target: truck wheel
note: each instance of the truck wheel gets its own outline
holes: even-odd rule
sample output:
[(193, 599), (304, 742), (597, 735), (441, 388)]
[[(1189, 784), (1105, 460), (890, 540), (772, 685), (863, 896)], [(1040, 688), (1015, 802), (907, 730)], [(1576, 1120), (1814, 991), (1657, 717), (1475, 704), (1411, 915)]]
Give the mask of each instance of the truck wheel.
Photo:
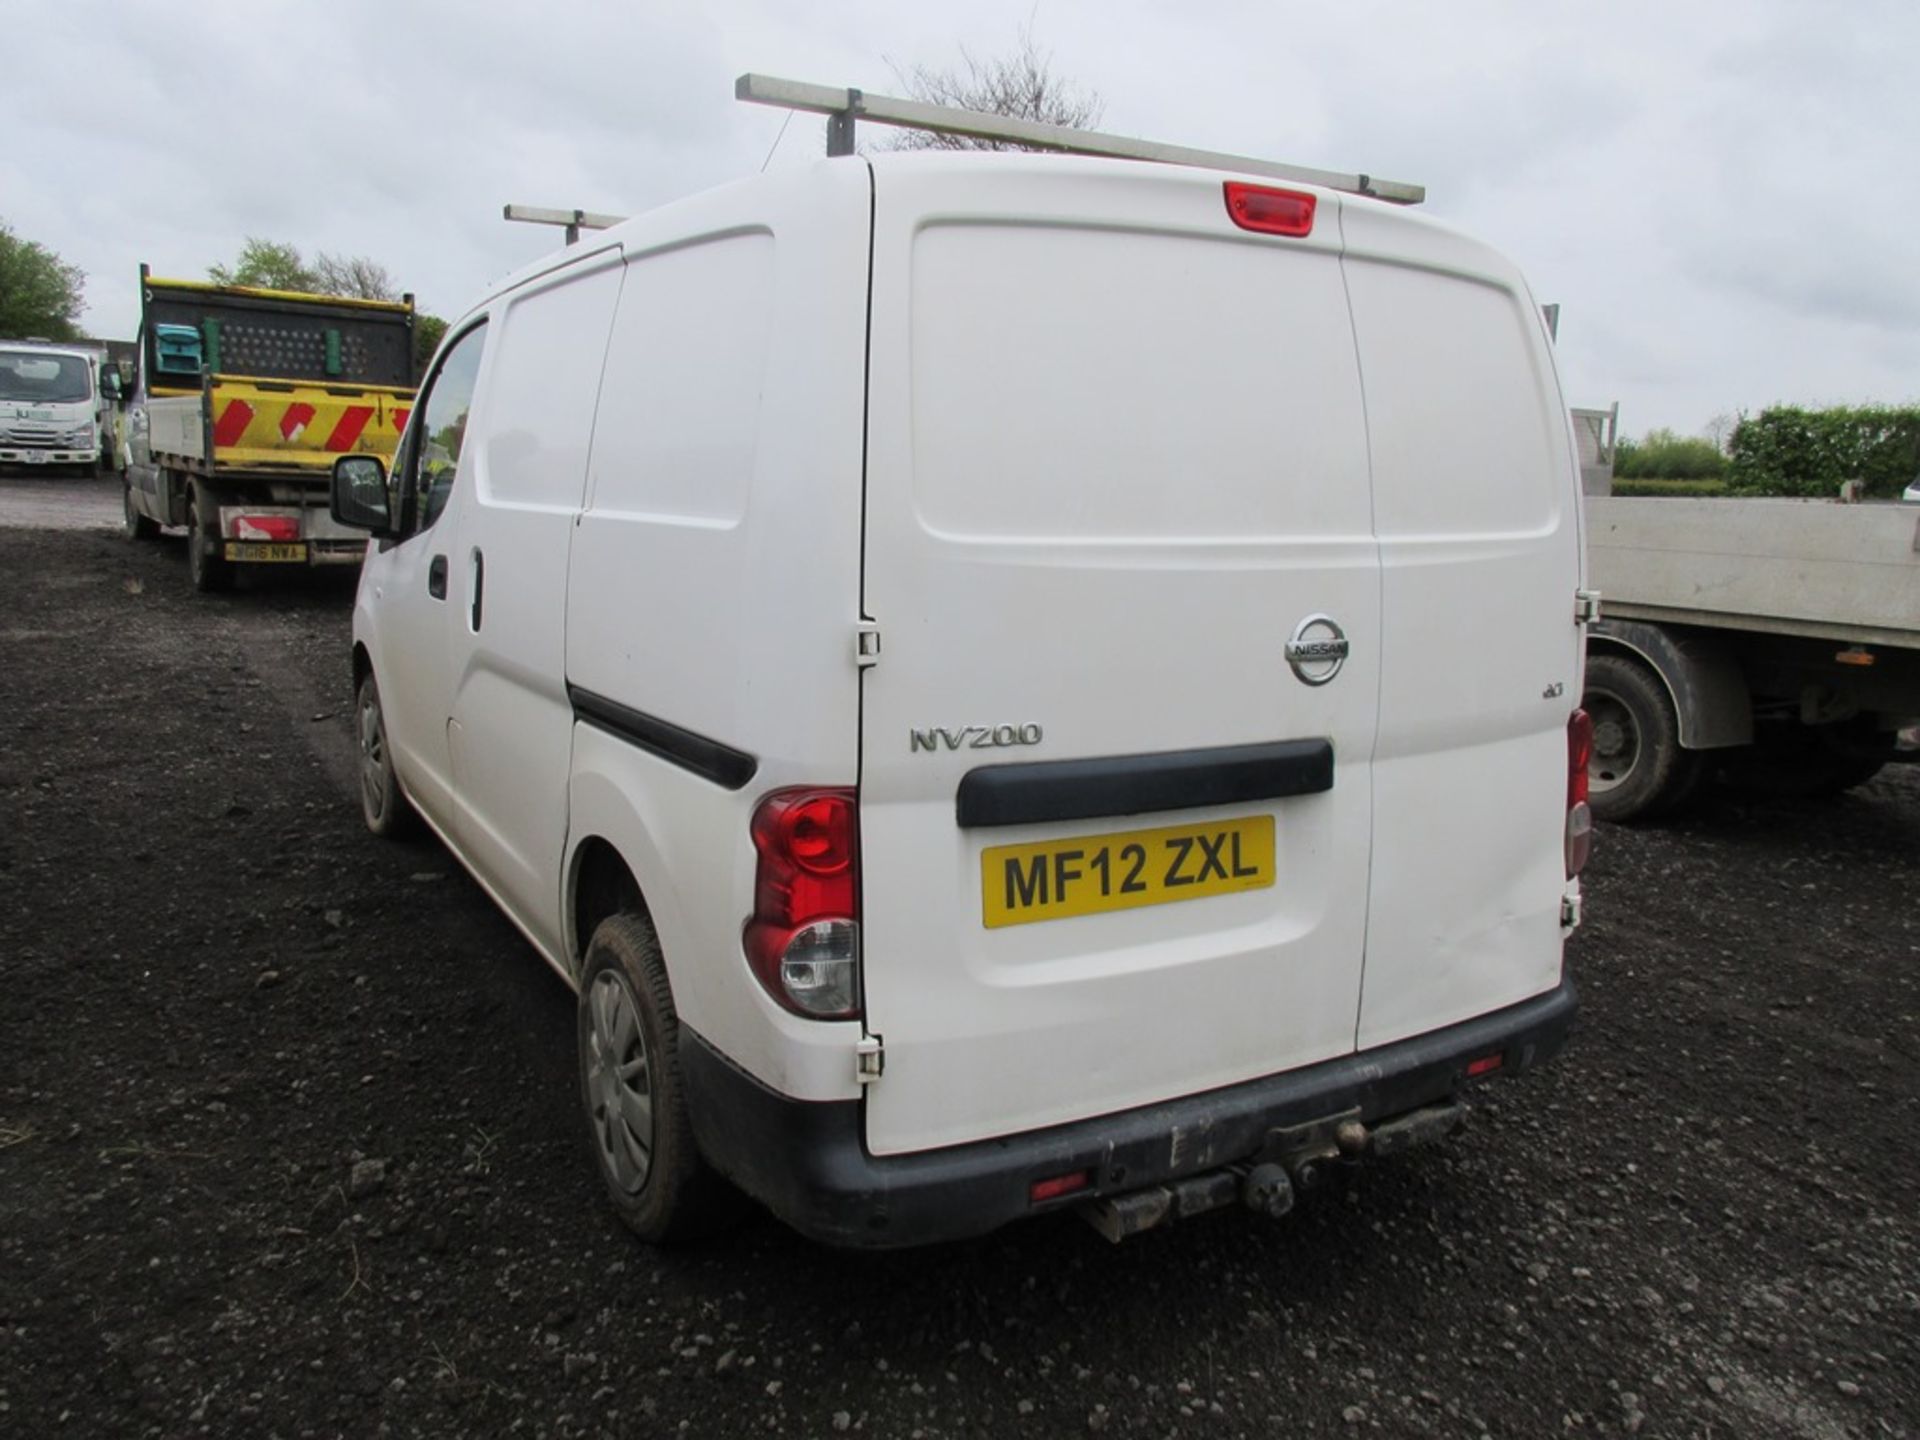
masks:
[(699, 1154), (688, 1118), (678, 1062), (677, 1017), (659, 945), (649, 921), (625, 912), (600, 923), (586, 952), (579, 993), (578, 1028), (582, 1097), (594, 1159), (619, 1218), (641, 1238), (654, 1242), (678, 1241), (709, 1233), (732, 1216), (737, 1197)]
[(370, 832), (384, 838), (402, 838), (415, 829), (418, 820), (403, 792), (394, 769), (378, 686), (371, 669), (366, 672), (355, 690), (355, 721), (363, 819)]
[(1700, 777), (1700, 758), (1680, 745), (1675, 708), (1661, 681), (1645, 666), (1622, 655), (1602, 654), (1588, 658), (1583, 706), (1594, 721), (1594, 747), (1589, 769), (1590, 802), (1596, 818), (1614, 822), (1651, 817), (1684, 803), (1696, 790)]
[(188, 560), (190, 577), (195, 590), (201, 593), (217, 593), (232, 589), (233, 566), (215, 551), (219, 539), (202, 528), (203, 505), (201, 495), (197, 486), (194, 497), (190, 502), (187, 519)]
[(123, 529), (127, 538), (135, 540), (150, 540), (158, 536), (159, 530), (158, 524), (137, 509), (132, 492), (130, 480), (123, 479)]

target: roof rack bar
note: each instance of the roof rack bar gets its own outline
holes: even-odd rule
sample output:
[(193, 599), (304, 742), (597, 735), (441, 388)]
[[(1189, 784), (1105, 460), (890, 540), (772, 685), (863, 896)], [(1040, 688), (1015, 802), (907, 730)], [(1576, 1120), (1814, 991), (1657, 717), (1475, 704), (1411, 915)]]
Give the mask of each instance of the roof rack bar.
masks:
[(1133, 159), (1262, 175), (1405, 204), (1417, 204), (1425, 199), (1425, 186), (1386, 180), (1363, 173), (1336, 172), (979, 112), (748, 73), (736, 79), (737, 100), (829, 116), (828, 155), (852, 155), (854, 123), (857, 119), (904, 128), (1010, 142), (1069, 153)]
[(560, 226), (564, 227), (566, 244), (571, 245), (578, 242), (580, 230), (603, 230), (621, 223), (625, 217), (577, 210), (566, 210), (528, 206), (509, 203), (503, 206), (503, 218), (507, 220)]

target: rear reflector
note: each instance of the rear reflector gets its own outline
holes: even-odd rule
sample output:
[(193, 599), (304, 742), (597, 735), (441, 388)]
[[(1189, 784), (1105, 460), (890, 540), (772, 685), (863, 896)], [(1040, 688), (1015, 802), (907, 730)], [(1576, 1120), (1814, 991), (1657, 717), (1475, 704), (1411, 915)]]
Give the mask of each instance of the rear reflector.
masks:
[(1084, 1169), (1033, 1182), (1030, 1188), (1030, 1203), (1037, 1204), (1087, 1189), (1090, 1184), (1090, 1173)]
[(1226, 209), (1235, 224), (1246, 230), (1293, 237), (1305, 237), (1312, 231), (1317, 200), (1312, 194), (1230, 181), (1224, 184)]
[(260, 541), (284, 543), (297, 542), (301, 537), (301, 524), (298, 516), (269, 514), (241, 514), (228, 517), (229, 538), (244, 541)]
[(1504, 1060), (1504, 1053), (1496, 1053), (1471, 1061), (1466, 1068), (1466, 1075), (1470, 1078), (1481, 1076), (1501, 1068)]

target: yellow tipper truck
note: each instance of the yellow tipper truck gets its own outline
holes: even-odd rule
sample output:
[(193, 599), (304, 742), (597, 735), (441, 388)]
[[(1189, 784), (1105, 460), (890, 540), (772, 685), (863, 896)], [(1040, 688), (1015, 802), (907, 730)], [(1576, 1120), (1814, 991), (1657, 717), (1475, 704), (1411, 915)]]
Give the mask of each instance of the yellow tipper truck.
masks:
[(124, 495), (125, 528), (131, 539), (151, 538), (162, 525), (187, 527), (191, 579), (200, 592), (227, 589), (238, 565), (357, 563), (365, 549), (365, 535), (336, 526), (328, 513), (330, 467), (343, 454), (373, 454), (390, 463), (413, 403), (414, 308), (410, 295), (394, 303), (154, 278), (141, 266), (142, 318), (128, 428), (130, 456)]

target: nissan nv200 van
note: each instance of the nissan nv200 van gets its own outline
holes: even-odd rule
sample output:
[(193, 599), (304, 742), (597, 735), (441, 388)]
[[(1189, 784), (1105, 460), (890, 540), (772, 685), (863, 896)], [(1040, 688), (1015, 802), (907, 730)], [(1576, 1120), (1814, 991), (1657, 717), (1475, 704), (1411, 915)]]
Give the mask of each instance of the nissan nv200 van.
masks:
[(1403, 208), (1349, 193), (1188, 166), (1037, 155), (878, 153), (762, 175), (591, 234), (497, 286), (448, 329), (393, 465), (345, 457), (334, 475), (335, 516), (373, 531), (354, 616), (353, 662), (366, 824), (381, 834), (423, 818), (577, 995), (582, 1103), (599, 1171), (622, 1218), (657, 1241), (709, 1226), (735, 1188), (820, 1241), (883, 1248), (982, 1233), (1025, 1215), (1078, 1206), (1113, 1236), (1229, 1201), (1278, 1215), (1331, 1165), (1453, 1130), (1472, 1086), (1529, 1069), (1559, 1050), (1577, 1003), (1564, 961), (1587, 841), (1578, 464), (1545, 326), (1520, 274), (1487, 246)]

